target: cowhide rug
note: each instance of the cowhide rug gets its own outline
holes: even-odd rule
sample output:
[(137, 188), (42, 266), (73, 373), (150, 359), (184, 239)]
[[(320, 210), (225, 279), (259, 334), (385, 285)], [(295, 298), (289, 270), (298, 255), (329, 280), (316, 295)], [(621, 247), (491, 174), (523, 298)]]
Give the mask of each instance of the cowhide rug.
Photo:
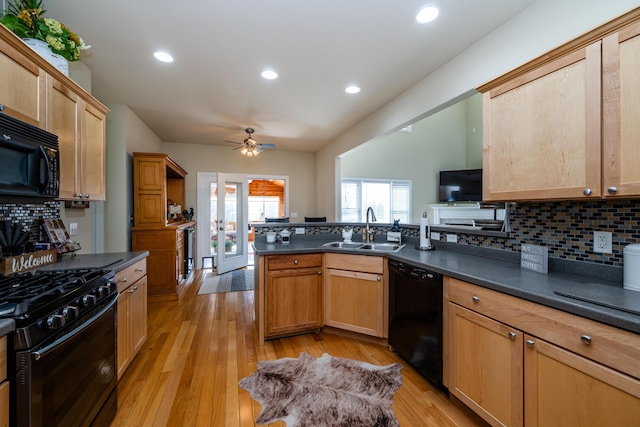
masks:
[(272, 361), (259, 361), (257, 370), (251, 375), (240, 380), (239, 385), (250, 393), (252, 398), (261, 404), (262, 409), (256, 421), (259, 425), (281, 420), (289, 427), (332, 427), (336, 426), (353, 427), (397, 427), (399, 424), (392, 410), (392, 398), (402, 383), (401, 364), (378, 366), (358, 361), (330, 356), (325, 353), (322, 357), (315, 359), (303, 351), (298, 358), (283, 358)]

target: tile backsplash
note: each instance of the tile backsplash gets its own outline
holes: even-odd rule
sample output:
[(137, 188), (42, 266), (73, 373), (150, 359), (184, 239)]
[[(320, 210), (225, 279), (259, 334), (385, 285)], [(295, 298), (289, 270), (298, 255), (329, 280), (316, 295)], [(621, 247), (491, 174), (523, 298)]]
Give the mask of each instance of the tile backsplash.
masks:
[[(512, 238), (507, 239), (459, 234), (459, 242), (483, 247), (520, 252), (520, 244), (534, 244), (549, 247), (549, 257), (574, 261), (578, 261), (622, 267), (623, 263), (623, 249), (627, 244), (640, 243), (640, 200), (600, 200), (596, 201), (534, 202), (524, 203), (520, 202), (512, 209), (511, 216)], [(613, 254), (593, 253), (593, 231), (607, 231), (613, 234)]]
[(0, 221), (4, 222), (6, 219), (10, 219), (13, 223), (19, 223), (30, 230), (31, 236), (29, 240), (35, 242), (40, 240), (40, 233), (41, 219), (48, 218), (56, 218), (60, 217), (60, 202), (55, 201), (40, 203), (27, 203), (23, 204), (13, 203), (0, 203)]
[[(578, 261), (617, 267), (623, 267), (623, 249), (627, 244), (640, 243), (640, 200), (597, 200), (592, 201), (520, 202), (511, 208), (511, 223), (512, 233), (510, 238), (493, 237), (469, 234), (456, 230), (458, 237), (458, 243), (515, 252), (520, 252), (521, 243), (547, 246), (550, 258), (571, 261)], [(317, 225), (313, 224), (305, 224), (305, 234), (309, 235), (333, 233), (339, 236), (342, 228), (353, 228), (356, 237), (362, 231), (362, 224), (325, 223)], [(612, 232), (613, 240), (613, 254), (593, 253), (593, 231), (605, 231)], [(256, 228), (256, 235), (261, 235), (269, 231), (278, 231), (285, 227), (291, 229), (297, 226), (293, 223), (288, 224), (275, 224)], [(401, 226), (402, 236), (417, 238), (419, 231), (417, 226)], [(375, 234), (383, 235), (389, 230), (390, 224), (373, 223), (371, 228)]]

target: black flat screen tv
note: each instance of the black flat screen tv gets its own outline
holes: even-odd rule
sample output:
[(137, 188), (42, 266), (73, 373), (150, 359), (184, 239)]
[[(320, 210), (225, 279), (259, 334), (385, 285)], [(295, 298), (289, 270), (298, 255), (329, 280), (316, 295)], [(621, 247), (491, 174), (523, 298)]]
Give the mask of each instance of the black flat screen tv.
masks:
[(478, 201), (482, 201), (482, 169), (469, 169), (465, 170), (439, 171), (439, 202), (444, 203)]

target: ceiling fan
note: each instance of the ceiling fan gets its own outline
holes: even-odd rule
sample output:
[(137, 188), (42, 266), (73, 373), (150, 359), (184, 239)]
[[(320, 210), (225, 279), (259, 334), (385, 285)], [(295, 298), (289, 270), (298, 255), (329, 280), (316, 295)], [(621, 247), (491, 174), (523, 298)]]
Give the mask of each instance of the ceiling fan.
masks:
[(231, 143), (238, 144), (241, 146), (233, 149), (235, 150), (240, 149), (242, 154), (251, 157), (256, 156), (264, 150), (262, 149), (270, 149), (275, 148), (275, 144), (259, 144), (256, 140), (252, 138), (252, 134), (256, 131), (252, 128), (244, 129), (249, 136), (242, 142), (238, 142), (226, 140), (224, 141)]

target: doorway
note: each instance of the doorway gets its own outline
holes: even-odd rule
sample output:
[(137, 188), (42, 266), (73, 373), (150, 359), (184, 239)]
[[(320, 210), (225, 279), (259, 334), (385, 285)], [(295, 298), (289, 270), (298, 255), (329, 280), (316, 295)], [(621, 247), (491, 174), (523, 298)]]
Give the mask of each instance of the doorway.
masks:
[(253, 261), (252, 243), (254, 236), (252, 224), (265, 222), (265, 218), (276, 218), (288, 216), (288, 177), (282, 176), (214, 173), (198, 172), (197, 179), (197, 223), (198, 245), (197, 268), (215, 268), (218, 274), (245, 267)]

